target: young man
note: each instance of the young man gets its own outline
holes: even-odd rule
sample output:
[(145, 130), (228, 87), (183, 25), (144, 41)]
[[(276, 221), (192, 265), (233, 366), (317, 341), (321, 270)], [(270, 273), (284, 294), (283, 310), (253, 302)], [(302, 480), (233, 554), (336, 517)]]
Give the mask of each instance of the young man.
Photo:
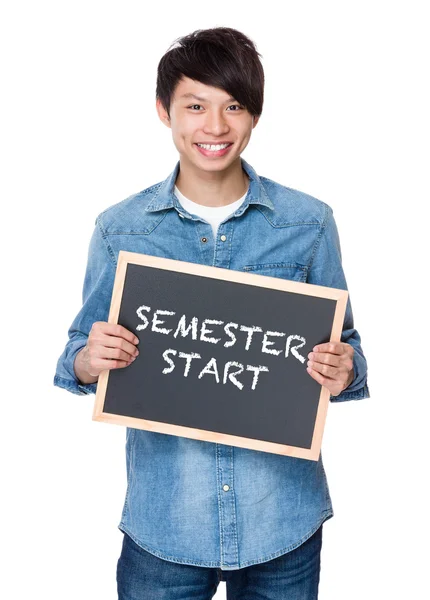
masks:
[[(229, 28), (201, 29), (179, 40), (161, 59), (158, 69), (156, 109), (161, 120), (171, 131), (180, 159), (167, 179), (105, 210), (98, 216), (90, 245), (83, 292), (83, 306), (70, 327), (69, 340), (58, 362), (54, 383), (76, 394), (94, 393), (100, 371), (128, 367), (138, 353), (136, 336), (121, 326), (107, 323), (118, 252), (124, 250), (243, 271), (346, 289), (336, 225), (329, 205), (259, 175), (241, 156), (262, 113), (264, 82), (263, 69), (253, 42), (240, 32)], [(229, 599), (316, 599), (318, 593), (322, 525), (333, 513), (321, 457), (317, 462), (153, 432), (128, 428), (126, 446), (128, 487), (119, 529), (125, 533), (117, 570), (119, 599), (212, 599), (220, 580), (226, 580)], [(348, 302), (341, 343), (320, 344), (309, 356), (308, 375), (329, 389), (334, 402), (368, 397), (366, 363)]]

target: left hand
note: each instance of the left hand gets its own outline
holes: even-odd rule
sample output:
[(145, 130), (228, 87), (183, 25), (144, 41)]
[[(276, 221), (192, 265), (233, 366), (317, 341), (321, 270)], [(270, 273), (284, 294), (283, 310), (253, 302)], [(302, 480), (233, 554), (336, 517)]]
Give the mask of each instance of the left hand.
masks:
[(313, 349), (308, 355), (307, 371), (317, 382), (327, 388), (332, 396), (337, 396), (350, 385), (354, 378), (353, 359), (354, 349), (349, 343), (335, 342), (328, 342), (328, 343), (317, 345)]

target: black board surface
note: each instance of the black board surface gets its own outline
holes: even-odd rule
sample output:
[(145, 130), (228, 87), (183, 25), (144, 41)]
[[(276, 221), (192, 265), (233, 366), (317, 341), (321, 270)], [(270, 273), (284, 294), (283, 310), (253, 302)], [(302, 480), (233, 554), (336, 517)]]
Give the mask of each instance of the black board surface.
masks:
[[(294, 446), (308, 450), (311, 446), (321, 387), (306, 371), (307, 355), (315, 345), (330, 340), (336, 306), (336, 300), (163, 269), (128, 263), (117, 322), (139, 336), (139, 357), (127, 368), (110, 370), (104, 401), (103, 412)], [(263, 352), (263, 338), (267, 331), (265, 350), (274, 350), (277, 354)], [(202, 337), (201, 329), (204, 319), (216, 320), (221, 323), (205, 323)], [(189, 327), (188, 334), (183, 337), (180, 326), (181, 317), (184, 328)], [(249, 327), (256, 327), (251, 339)], [(255, 368), (261, 368), (259, 374), (256, 380)], [(155, 311), (169, 311), (172, 315)], [(209, 337), (219, 341), (206, 341)], [(192, 318), (197, 327), (192, 327)]]

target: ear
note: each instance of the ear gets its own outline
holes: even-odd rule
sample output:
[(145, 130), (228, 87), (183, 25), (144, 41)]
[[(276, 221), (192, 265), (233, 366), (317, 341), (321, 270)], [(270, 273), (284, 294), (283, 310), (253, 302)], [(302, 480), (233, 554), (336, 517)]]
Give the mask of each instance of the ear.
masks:
[(253, 127), (254, 129), (257, 124), (260, 118), (260, 116), (253, 116)]
[(166, 126), (170, 128), (171, 127), (170, 123), (170, 119), (167, 112), (163, 106), (160, 100), (160, 99), (157, 98), (156, 103), (156, 109), (160, 119)]

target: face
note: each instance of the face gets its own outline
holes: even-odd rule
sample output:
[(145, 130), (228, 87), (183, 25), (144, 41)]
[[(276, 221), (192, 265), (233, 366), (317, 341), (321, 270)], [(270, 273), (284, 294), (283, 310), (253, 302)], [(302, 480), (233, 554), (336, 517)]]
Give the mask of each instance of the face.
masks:
[(258, 117), (254, 117), (225, 91), (184, 77), (177, 85), (170, 107), (170, 119), (158, 99), (156, 105), (159, 116), (163, 123), (172, 129), (173, 141), (180, 155), (181, 164), (187, 163), (200, 170), (215, 172), (224, 171), (237, 160), (248, 144), (252, 130), (258, 122)]

